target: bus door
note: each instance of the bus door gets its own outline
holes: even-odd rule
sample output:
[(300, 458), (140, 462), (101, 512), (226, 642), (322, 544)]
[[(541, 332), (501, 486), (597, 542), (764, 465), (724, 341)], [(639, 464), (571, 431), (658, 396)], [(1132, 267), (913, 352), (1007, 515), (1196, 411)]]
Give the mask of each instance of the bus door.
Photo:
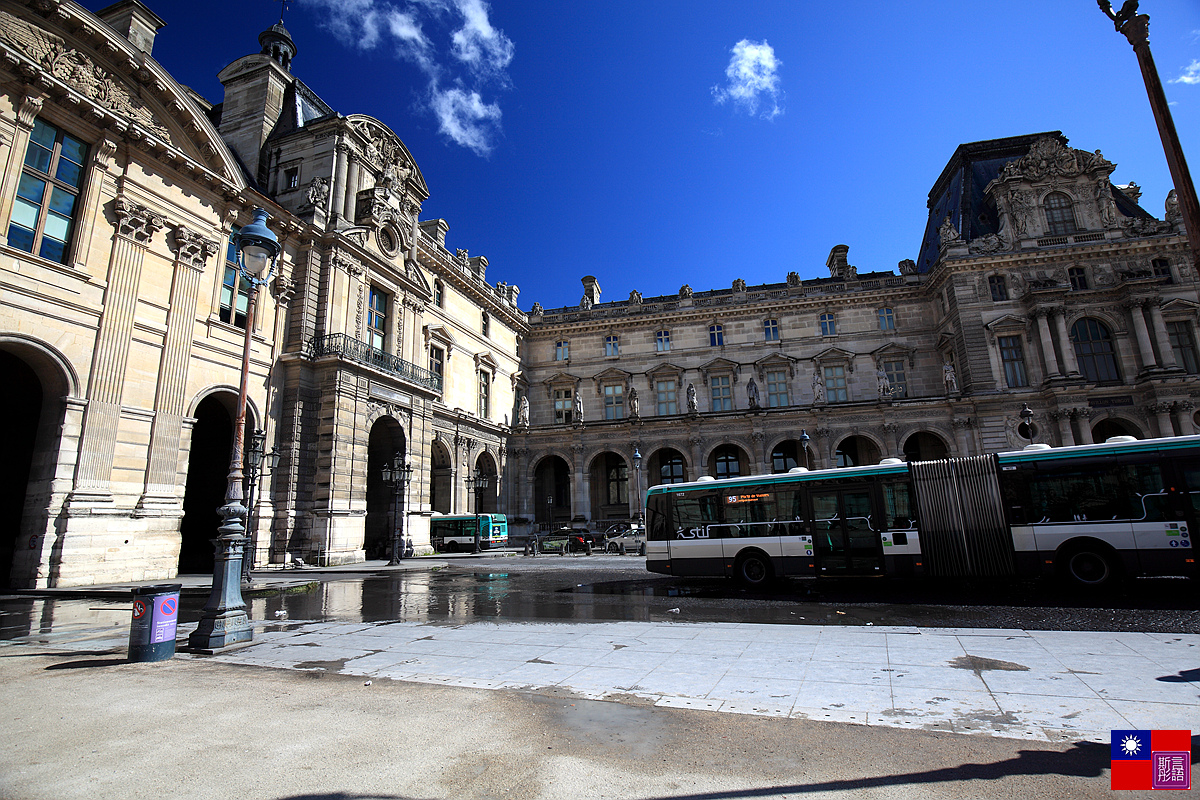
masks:
[(674, 494), (674, 509), (673, 532), (669, 544), (668, 554), (671, 566), (671, 574), (678, 576), (725, 576), (722, 538), (731, 535), (728, 527), (724, 525), (720, 492), (712, 490), (690, 490)]
[(814, 545), (818, 576), (882, 574), (884, 570), (880, 536), (875, 524), (869, 487), (854, 488), (810, 492), (812, 510)]
[(719, 530), (725, 564), (725, 574), (731, 574), (740, 554), (747, 548), (761, 551), (771, 560), (776, 575), (781, 574), (781, 552), (779, 526), (776, 520), (775, 492), (771, 488), (738, 487), (723, 492), (719, 498), (723, 507), (722, 524), (709, 526), (715, 536)]

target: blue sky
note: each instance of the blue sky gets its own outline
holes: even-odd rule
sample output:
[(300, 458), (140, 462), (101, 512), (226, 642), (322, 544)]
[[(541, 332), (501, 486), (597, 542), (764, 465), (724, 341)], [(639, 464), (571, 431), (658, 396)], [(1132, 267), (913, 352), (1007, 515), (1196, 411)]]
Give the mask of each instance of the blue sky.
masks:
[[(843, 0), (836, 3), (676, 0), (548, 3), (537, 0), (292, 0), (284, 21), (299, 47), (292, 71), (342, 114), (369, 113), (391, 126), (414, 154), (432, 191), (421, 218), (444, 217), (450, 224), (447, 245), (489, 257), (489, 280), (519, 284), (523, 309), (539, 300), (547, 309), (579, 302), (583, 275), (598, 276), (605, 301), (677, 292), (684, 282), (698, 291), (728, 287), (736, 277), (752, 284), (782, 282), (793, 269), (805, 278), (825, 276), (829, 248), (844, 243), (859, 271), (894, 270), (899, 260), (915, 258), (925, 226), (927, 193), (958, 143), (1060, 129), (1076, 148), (1097, 150), (1118, 165), (1113, 183), (1139, 182), (1143, 207), (1160, 218), (1170, 179), (1133, 50), (1091, 0), (902, 3)], [(270, 0), (146, 1), (166, 22), (153, 53), (176, 77), (215, 102), (222, 98), (216, 74), (226, 63), (258, 49), (257, 34), (279, 18), (279, 3)], [(1142, 0), (1141, 11), (1150, 15), (1151, 44), (1187, 158), (1200, 170), (1200, 1)]]

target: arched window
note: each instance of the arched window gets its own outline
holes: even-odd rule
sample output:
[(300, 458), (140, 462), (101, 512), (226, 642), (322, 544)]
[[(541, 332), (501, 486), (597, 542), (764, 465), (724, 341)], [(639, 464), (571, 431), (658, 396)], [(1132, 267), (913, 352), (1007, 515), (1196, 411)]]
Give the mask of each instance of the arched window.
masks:
[(676, 450), (665, 450), (661, 456), (659, 475), (661, 484), (683, 483), (685, 479), (685, 470), (683, 458)]
[(740, 477), (741, 473), (739, 455), (736, 448), (728, 446), (717, 449), (714, 455), (715, 470), (717, 479)]
[(1071, 336), (1080, 370), (1088, 383), (1118, 382), (1120, 378), (1118, 373), (1112, 337), (1106, 326), (1094, 319), (1084, 318), (1076, 322), (1071, 328)]
[(1072, 201), (1066, 194), (1059, 192), (1053, 192), (1045, 197), (1044, 204), (1047, 220), (1049, 235), (1056, 236), (1068, 235), (1073, 233), (1077, 230)]

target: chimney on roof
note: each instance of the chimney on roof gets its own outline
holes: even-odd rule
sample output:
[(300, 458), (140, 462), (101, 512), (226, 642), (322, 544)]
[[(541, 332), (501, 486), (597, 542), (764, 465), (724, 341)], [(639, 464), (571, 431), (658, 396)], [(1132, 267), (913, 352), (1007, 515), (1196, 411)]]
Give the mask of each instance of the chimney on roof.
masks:
[(156, 32), (167, 24), (139, 0), (119, 0), (96, 13), (98, 17), (123, 36), (137, 49), (148, 55), (152, 53)]
[(581, 279), (584, 287), (584, 293), (583, 297), (588, 306), (595, 305), (600, 302), (601, 289), (595, 276), (586, 276)]

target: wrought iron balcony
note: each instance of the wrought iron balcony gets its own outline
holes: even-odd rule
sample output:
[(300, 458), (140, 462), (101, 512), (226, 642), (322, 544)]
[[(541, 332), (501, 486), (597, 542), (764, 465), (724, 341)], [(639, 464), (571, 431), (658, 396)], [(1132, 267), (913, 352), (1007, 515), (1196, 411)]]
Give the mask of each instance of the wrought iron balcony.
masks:
[(308, 355), (313, 358), (331, 355), (335, 355), (347, 360), (367, 365), (396, 376), (403, 380), (426, 388), (441, 394), (443, 381), (442, 376), (406, 361), (396, 356), (379, 350), (366, 343), (343, 334), (332, 334), (313, 338), (308, 344)]

